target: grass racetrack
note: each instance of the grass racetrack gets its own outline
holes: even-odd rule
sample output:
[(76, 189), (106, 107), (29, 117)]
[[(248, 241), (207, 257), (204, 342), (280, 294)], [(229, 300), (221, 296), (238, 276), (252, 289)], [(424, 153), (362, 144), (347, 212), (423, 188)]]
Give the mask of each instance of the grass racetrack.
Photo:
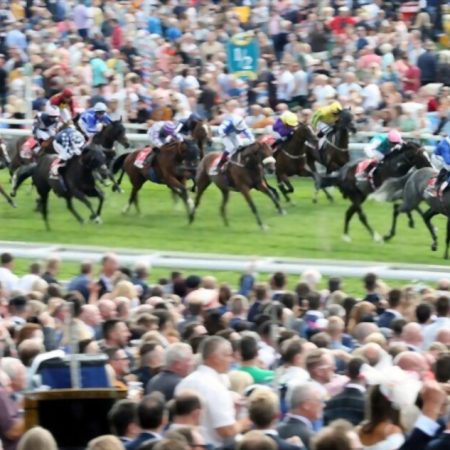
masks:
[[(104, 225), (89, 223), (80, 225), (66, 209), (64, 201), (51, 194), (49, 204), (50, 232), (46, 231), (39, 213), (34, 212), (36, 192), (30, 193), (29, 185), (23, 185), (16, 200), (17, 209), (12, 209), (1, 197), (0, 202), (1, 231), (0, 239), (55, 243), (97, 245), (114, 247), (194, 252), (207, 252), (249, 255), (265, 255), (307, 258), (323, 258), (437, 264), (444, 264), (445, 218), (439, 215), (432, 221), (438, 229), (439, 247), (437, 253), (430, 250), (431, 239), (420, 217), (415, 215), (416, 229), (408, 229), (406, 216), (400, 216), (397, 235), (391, 243), (375, 243), (354, 215), (350, 228), (351, 244), (341, 240), (344, 213), (348, 203), (337, 190), (331, 190), (336, 201), (331, 205), (321, 193), (318, 204), (313, 204), (311, 200), (313, 190), (311, 180), (295, 179), (296, 191), (293, 196), (296, 206), (286, 206), (287, 215), (279, 216), (268, 198), (257, 192), (251, 192), (263, 220), (270, 227), (267, 232), (260, 231), (246, 203), (239, 193), (231, 193), (228, 209), (230, 228), (224, 227), (218, 211), (221, 197), (219, 191), (212, 184), (204, 196), (193, 225), (188, 225), (184, 207), (180, 204), (178, 210), (174, 209), (170, 193), (166, 187), (148, 183), (144, 185), (140, 197), (141, 215), (137, 215), (133, 209), (126, 215), (121, 214), (131, 189), (127, 180), (123, 184), (125, 194), (112, 193), (110, 187), (104, 189), (107, 196), (102, 216)], [(364, 205), (368, 219), (376, 231), (383, 235), (390, 229), (392, 205), (369, 201)], [(9, 192), (8, 174), (3, 170), (0, 174), (0, 181)], [(88, 210), (76, 200), (75, 208), (87, 219), (89, 215)]]

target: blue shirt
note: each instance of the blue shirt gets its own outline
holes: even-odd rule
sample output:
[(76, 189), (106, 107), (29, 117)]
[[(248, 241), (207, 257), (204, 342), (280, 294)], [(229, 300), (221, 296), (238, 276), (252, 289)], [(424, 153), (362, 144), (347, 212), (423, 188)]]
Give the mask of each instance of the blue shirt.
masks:
[(106, 114), (99, 116), (98, 117), (93, 109), (89, 109), (81, 114), (80, 119), (86, 126), (87, 133), (97, 133), (97, 123), (103, 123), (107, 125), (112, 122), (111, 118)]
[(174, 27), (169, 27), (166, 31), (165, 35), (169, 40), (174, 41), (180, 38), (182, 34), (180, 30), (178, 28)]
[(450, 143), (448, 139), (442, 139), (436, 147), (434, 153), (442, 158), (446, 164), (450, 164)]
[(163, 32), (162, 31), (161, 21), (158, 17), (150, 16), (147, 23), (148, 32), (151, 34), (157, 34), (161, 36), (162, 36)]
[(10, 31), (6, 34), (6, 43), (7, 47), (12, 48), (18, 48), (22, 50), (26, 50), (27, 46), (27, 42), (25, 34), (20, 31), (20, 30), (15, 29)]

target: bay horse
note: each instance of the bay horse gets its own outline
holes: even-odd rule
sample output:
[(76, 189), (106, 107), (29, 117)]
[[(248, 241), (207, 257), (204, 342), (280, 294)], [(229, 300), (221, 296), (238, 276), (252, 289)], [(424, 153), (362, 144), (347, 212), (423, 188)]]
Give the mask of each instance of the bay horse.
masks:
[[(371, 235), (375, 241), (381, 241), (381, 237), (372, 228), (368, 222), (367, 217), (362, 208), (362, 205), (371, 193), (376, 193), (380, 188), (384, 193), (384, 201), (393, 201), (398, 200), (401, 193), (401, 182), (399, 188), (391, 189), (385, 189), (381, 186), (385, 183), (392, 183), (392, 186), (397, 185), (397, 181), (403, 179), (412, 168), (418, 169), (430, 166), (430, 161), (424, 149), (418, 145), (412, 142), (406, 142), (400, 150), (395, 150), (385, 156), (381, 162), (372, 170), (369, 181), (361, 182), (358, 180), (357, 175), (361, 163), (367, 165), (366, 162), (371, 160), (361, 160), (349, 162), (345, 166), (341, 168), (337, 176), (325, 176), (322, 180), (324, 185), (337, 185), (341, 192), (344, 198), (348, 198), (351, 204), (345, 212), (344, 232), (343, 239), (350, 243), (349, 228), (350, 222), (355, 212), (358, 216), (360, 221)], [(389, 196), (385, 194), (389, 192)]]
[[(318, 177), (316, 167), (316, 162), (324, 166), (327, 174), (337, 171), (350, 161), (349, 144), (349, 136), (350, 132), (355, 133), (356, 129), (353, 123), (353, 117), (350, 109), (343, 109), (340, 113), (337, 121), (333, 127), (326, 135), (323, 139), (323, 144), (319, 147), (314, 148), (310, 146), (307, 147), (307, 166), (311, 171), (317, 183)], [(313, 202), (316, 203), (319, 190), (317, 184), (314, 196)]]
[(199, 153), (200, 159), (203, 159), (207, 146), (211, 145), (212, 141), (212, 130), (210, 126), (206, 120), (200, 120), (196, 121), (191, 134), (192, 138), (197, 145), (199, 149)]
[[(314, 149), (317, 145), (317, 138), (310, 127), (306, 124), (300, 123), (290, 139), (286, 142), (280, 144), (274, 154), (276, 165), (275, 173), (278, 187), (287, 202), (291, 202), (289, 195), (294, 192), (294, 188), (289, 179), (292, 176), (311, 176), (312, 172), (308, 170), (306, 161), (307, 155), (307, 147)], [(333, 199), (326, 189), (323, 190), (330, 201)]]
[(235, 153), (226, 164), (220, 173), (213, 173), (212, 170), (217, 163), (221, 155), (220, 151), (210, 153), (203, 158), (199, 165), (196, 178), (197, 190), (194, 206), (189, 218), (190, 223), (194, 222), (196, 212), (203, 194), (213, 181), (222, 193), (222, 202), (220, 208), (220, 213), (225, 225), (228, 226), (229, 224), (226, 212), (226, 206), (229, 199), (229, 191), (235, 191), (239, 192), (243, 195), (255, 217), (258, 224), (263, 230), (266, 228), (261, 219), (255, 204), (250, 194), (251, 189), (255, 189), (267, 195), (272, 201), (280, 215), (285, 213), (280, 204), (276, 195), (266, 182), (264, 174), (264, 166), (268, 166), (273, 170), (276, 162), (273, 156), (271, 147), (267, 143), (256, 142)]
[[(431, 222), (432, 218), (439, 214), (445, 215), (447, 219), (444, 258), (449, 260), (450, 230), (450, 192), (446, 189), (442, 195), (431, 196), (426, 193), (428, 187), (437, 177), (438, 172), (433, 167), (424, 167), (414, 172), (407, 180), (404, 186), (401, 204), (395, 205), (393, 215), (391, 229), (385, 240), (390, 240), (395, 236), (397, 220), (400, 213), (409, 213), (416, 209), (421, 215), (428, 230), (432, 238), (431, 250), (436, 251), (438, 247), (438, 241), (435, 229)], [(425, 212), (421, 213), (418, 205), (423, 201), (427, 202), (428, 208)]]
[(138, 194), (143, 184), (147, 181), (166, 185), (175, 195), (180, 197), (183, 201), (189, 214), (192, 208), (193, 204), (192, 200), (189, 196), (186, 186), (186, 180), (190, 177), (188, 173), (194, 173), (198, 162), (198, 156), (199, 150), (197, 144), (191, 140), (186, 140), (168, 143), (162, 146), (155, 154), (153, 160), (150, 164), (146, 163), (142, 169), (135, 166), (135, 161), (142, 149), (123, 155), (116, 160), (114, 170), (118, 170), (122, 161), (122, 169), (127, 174), (132, 185), (132, 190), (127, 204), (124, 209), (124, 213), (128, 212), (133, 204), (139, 214), (140, 210), (138, 199)]
[[(104, 200), (104, 193), (97, 187), (94, 173), (98, 172), (103, 179), (110, 177), (105, 154), (100, 149), (95, 149), (85, 148), (81, 155), (71, 158), (64, 169), (64, 183), (59, 179), (53, 179), (49, 177), (51, 167), (58, 155), (43, 154), (33, 169), (33, 182), (36, 187), (39, 196), (38, 203), (38, 208), (42, 215), (47, 230), (50, 230), (48, 219), (48, 197), (51, 190), (58, 196), (64, 198), (68, 209), (81, 224), (84, 220), (74, 208), (73, 203), (73, 199), (78, 199), (88, 208), (91, 213), (90, 219), (96, 223), (101, 223), (101, 213)], [(94, 209), (91, 203), (87, 197), (97, 197), (99, 201), (97, 209)]]

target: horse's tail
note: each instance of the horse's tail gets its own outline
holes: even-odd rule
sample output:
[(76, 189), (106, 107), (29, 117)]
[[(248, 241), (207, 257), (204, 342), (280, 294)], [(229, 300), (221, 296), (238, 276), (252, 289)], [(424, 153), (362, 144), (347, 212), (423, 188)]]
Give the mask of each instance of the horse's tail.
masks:
[(388, 202), (402, 198), (402, 193), (407, 181), (412, 174), (411, 171), (402, 177), (396, 178), (392, 178), (387, 180), (373, 193), (369, 197), (369, 198), (379, 202)]
[(121, 168), (122, 170), (126, 157), (131, 153), (125, 153), (118, 156), (114, 159), (113, 160), (111, 164), (111, 170), (113, 174), (116, 174)]

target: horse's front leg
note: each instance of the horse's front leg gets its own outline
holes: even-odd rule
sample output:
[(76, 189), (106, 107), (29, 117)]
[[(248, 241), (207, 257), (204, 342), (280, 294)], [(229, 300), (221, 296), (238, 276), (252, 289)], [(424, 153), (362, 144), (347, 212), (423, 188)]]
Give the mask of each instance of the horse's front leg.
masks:
[(281, 206), (279, 202), (279, 198), (275, 195), (274, 196), (273, 188), (270, 187), (264, 179), (257, 188), (259, 191), (265, 194), (271, 199), (275, 206), (279, 214), (284, 215), (286, 214), (286, 212)]
[(97, 208), (97, 212), (96, 214), (97, 216), (95, 220), (96, 220), (96, 223), (102, 223), (101, 214), (104, 203), (104, 199), (105, 197), (103, 191), (97, 187), (95, 187), (95, 196), (99, 199), (99, 203)]
[(178, 180), (175, 176), (170, 176), (166, 178), (166, 183), (168, 187), (180, 197), (183, 201), (186, 207), (188, 218), (190, 217), (193, 211), (194, 207), (194, 202), (189, 196), (188, 192), (184, 184)]
[(96, 221), (98, 224), (98, 217), (96, 212), (93, 208), (92, 204), (89, 200), (85, 195), (84, 193), (78, 190), (74, 190), (70, 193), (81, 202), (88, 208), (91, 213), (90, 220)]

